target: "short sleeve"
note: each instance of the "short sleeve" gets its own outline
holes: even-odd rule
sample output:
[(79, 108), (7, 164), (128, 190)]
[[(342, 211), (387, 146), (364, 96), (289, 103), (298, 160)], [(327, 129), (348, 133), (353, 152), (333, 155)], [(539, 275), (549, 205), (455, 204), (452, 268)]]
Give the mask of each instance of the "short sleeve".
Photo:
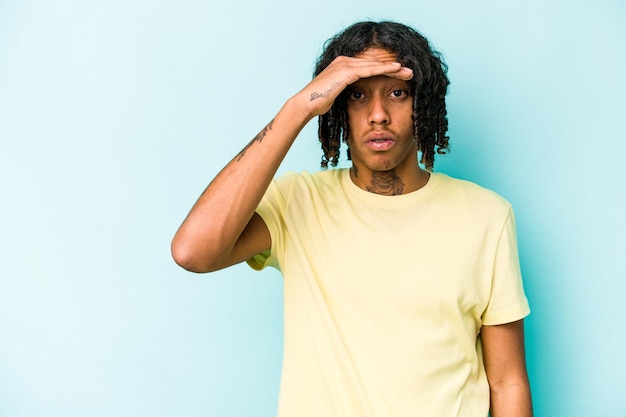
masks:
[(279, 261), (282, 250), (284, 239), (284, 216), (293, 184), (293, 180), (294, 176), (288, 174), (272, 181), (255, 212), (262, 218), (268, 229), (271, 237), (271, 249), (260, 253), (245, 261), (250, 267), (256, 270), (262, 270), (267, 266), (271, 266), (280, 270)]
[(530, 312), (529, 304), (524, 291), (518, 252), (515, 221), (513, 211), (509, 208), (509, 213), (501, 233), (495, 255), (490, 299), (482, 317), (483, 325), (495, 325), (509, 323), (526, 317)]
[(269, 264), (268, 260), (271, 258), (271, 250), (267, 250), (260, 253), (251, 258), (246, 260), (246, 263), (253, 269), (259, 271), (265, 268)]

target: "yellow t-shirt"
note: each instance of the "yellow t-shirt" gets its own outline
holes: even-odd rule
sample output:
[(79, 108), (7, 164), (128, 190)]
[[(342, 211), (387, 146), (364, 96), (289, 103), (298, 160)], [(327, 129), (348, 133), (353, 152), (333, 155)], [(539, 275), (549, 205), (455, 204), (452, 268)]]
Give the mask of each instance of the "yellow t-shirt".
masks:
[(433, 172), (426, 186), (412, 193), (391, 197), (368, 193), (351, 182), (348, 169), (338, 169), (315, 173), (289, 174), (273, 182), (257, 210), (270, 230), (272, 249), (247, 261), (256, 270), (268, 265), (278, 268), (284, 277), (285, 323), (283, 368), (278, 415), (284, 417), (487, 417), (489, 405), (489, 392), (478, 335), (482, 325), (497, 325), (521, 319), (530, 313), (520, 274), (513, 214), (510, 205), (500, 196), (471, 183)]

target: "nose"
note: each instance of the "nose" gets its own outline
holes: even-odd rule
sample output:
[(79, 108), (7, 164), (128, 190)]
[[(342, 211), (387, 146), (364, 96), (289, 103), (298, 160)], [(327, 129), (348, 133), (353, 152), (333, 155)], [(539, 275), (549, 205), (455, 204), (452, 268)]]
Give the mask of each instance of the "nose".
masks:
[(383, 124), (384, 125), (390, 123), (390, 116), (389, 112), (387, 108), (387, 104), (384, 99), (378, 95), (375, 95), (370, 101), (368, 111), (368, 123), (371, 125)]

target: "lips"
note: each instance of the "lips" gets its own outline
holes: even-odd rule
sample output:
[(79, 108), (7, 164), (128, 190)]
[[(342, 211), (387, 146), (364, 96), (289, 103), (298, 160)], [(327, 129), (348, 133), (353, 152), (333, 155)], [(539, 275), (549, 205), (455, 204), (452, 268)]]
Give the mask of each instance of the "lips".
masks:
[(385, 151), (391, 148), (395, 143), (395, 142), (391, 137), (386, 134), (371, 134), (367, 139), (365, 143), (367, 147), (373, 150), (378, 151)]

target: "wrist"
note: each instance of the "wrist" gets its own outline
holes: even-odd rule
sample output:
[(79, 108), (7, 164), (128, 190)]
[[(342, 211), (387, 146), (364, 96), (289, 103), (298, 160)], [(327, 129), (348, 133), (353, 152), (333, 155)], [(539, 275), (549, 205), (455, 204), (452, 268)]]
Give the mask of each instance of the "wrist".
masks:
[(287, 100), (280, 113), (285, 113), (289, 120), (298, 123), (300, 128), (303, 128), (307, 123), (318, 115), (310, 105), (308, 98), (301, 92)]

